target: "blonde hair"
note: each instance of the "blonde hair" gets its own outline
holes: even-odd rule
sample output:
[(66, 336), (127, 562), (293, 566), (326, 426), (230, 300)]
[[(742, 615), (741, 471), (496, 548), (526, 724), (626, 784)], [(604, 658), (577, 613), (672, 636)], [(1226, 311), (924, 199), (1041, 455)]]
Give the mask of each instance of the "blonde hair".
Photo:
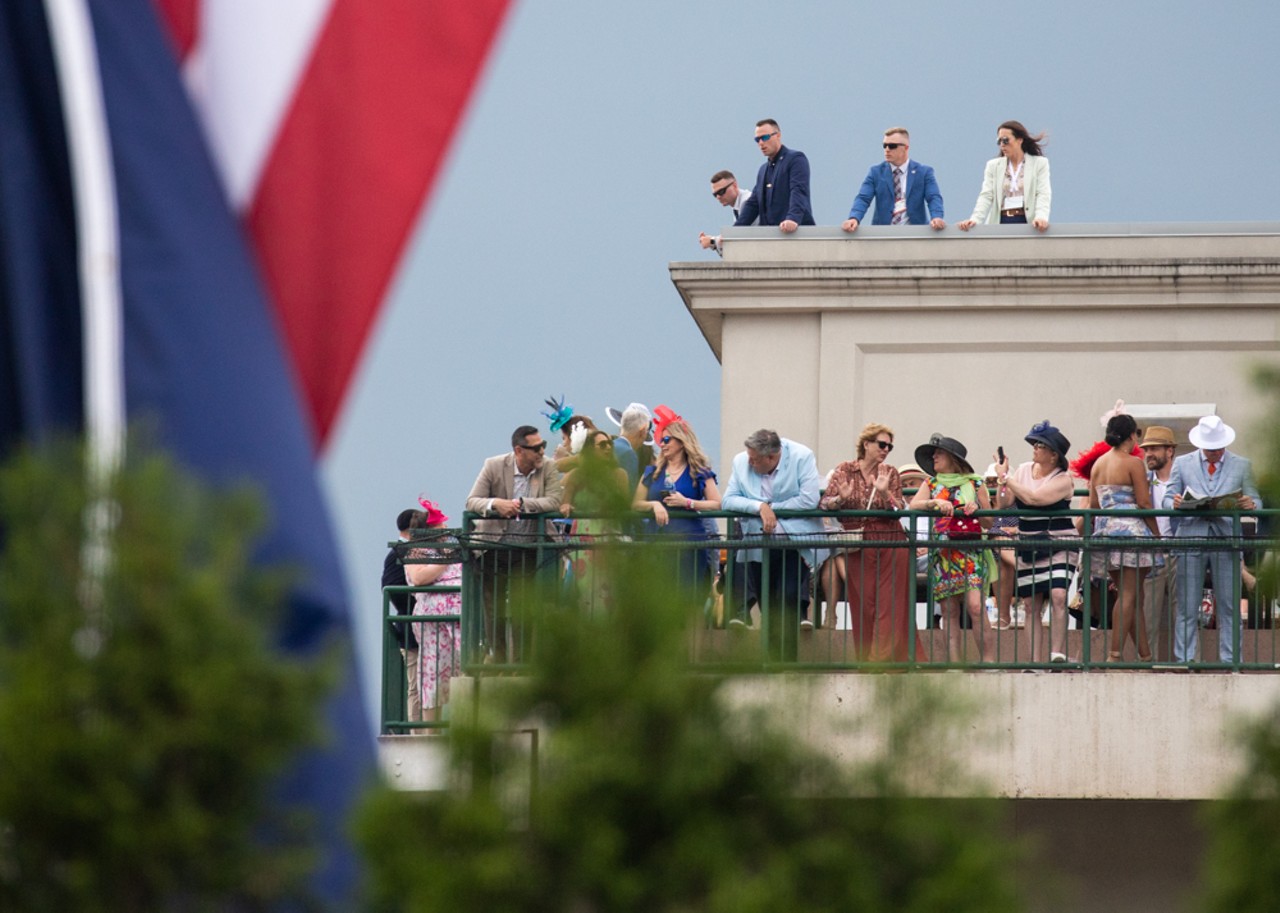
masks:
[[(665, 427), (664, 433), (681, 442), (690, 471), (691, 478), (695, 476), (700, 472), (708, 471), (710, 467), (709, 461), (702, 449), (694, 432), (687, 422), (680, 420), (672, 422)], [(654, 478), (665, 469), (667, 461), (665, 455), (660, 455), (654, 467)]]
[(860, 433), (857, 443), (856, 455), (857, 459), (862, 459), (865, 455), (867, 444), (876, 439), (879, 434), (883, 433), (888, 435), (892, 441), (894, 438), (894, 434), (891, 428), (883, 424), (877, 423), (870, 423), (865, 426)]
[(892, 127), (884, 131), (884, 136), (887, 137), (894, 134), (901, 134), (909, 140), (910, 138), (908, 130), (904, 127)]

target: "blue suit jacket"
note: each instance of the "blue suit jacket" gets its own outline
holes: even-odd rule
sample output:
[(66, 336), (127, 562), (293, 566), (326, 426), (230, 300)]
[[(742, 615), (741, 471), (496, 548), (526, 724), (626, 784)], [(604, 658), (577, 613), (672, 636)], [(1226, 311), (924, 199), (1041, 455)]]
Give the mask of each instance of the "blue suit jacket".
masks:
[[(943, 199), (932, 168), (909, 159), (906, 168), (906, 203), (909, 222), (915, 225), (927, 225), (932, 218), (944, 218)], [(894, 206), (892, 167), (888, 162), (881, 162), (870, 169), (850, 210), (849, 218), (862, 221), (873, 200), (875, 201), (874, 225), (890, 225)]]
[[(1211, 478), (1205, 470), (1200, 450), (1196, 450), (1175, 459), (1169, 483), (1162, 506), (1166, 509), (1173, 509), (1173, 495), (1183, 495), (1188, 488), (1202, 496), (1222, 495), (1239, 489), (1254, 500), (1257, 509), (1263, 506), (1252, 472), (1250, 461), (1229, 451), (1225, 452), (1216, 472)], [(1172, 525), (1175, 535), (1194, 537), (1215, 536), (1228, 536), (1232, 534), (1232, 521), (1230, 517), (1207, 518), (1195, 511), (1173, 516)]]
[(810, 171), (806, 155), (782, 146), (774, 163), (774, 172), (770, 181), (765, 181), (771, 163), (767, 161), (760, 168), (752, 195), (743, 207), (735, 223), (736, 226), (747, 226), (759, 219), (759, 224), (775, 226), (789, 219), (801, 225), (815, 225), (810, 202)]

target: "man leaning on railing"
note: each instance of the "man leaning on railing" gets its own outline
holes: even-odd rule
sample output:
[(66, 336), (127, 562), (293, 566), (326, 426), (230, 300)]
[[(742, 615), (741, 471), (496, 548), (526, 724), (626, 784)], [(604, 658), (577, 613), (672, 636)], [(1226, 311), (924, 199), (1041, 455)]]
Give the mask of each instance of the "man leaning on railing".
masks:
[[(484, 518), (476, 522), (477, 537), (524, 545), (532, 543), (537, 535), (539, 522), (527, 515), (558, 512), (562, 502), (562, 479), (555, 467), (544, 459), (546, 445), (536, 427), (525, 425), (514, 430), (511, 441), (513, 451), (486, 459), (468, 497), (465, 509)], [(483, 635), (487, 652), (497, 663), (520, 662), (524, 634), (519, 619), (508, 617), (509, 593), (517, 600), (527, 591), (539, 566), (538, 553), (524, 548), (495, 548), (484, 551), (479, 560), (485, 626)]]
[[(722, 501), (724, 509), (749, 515), (742, 522), (745, 537), (781, 535), (816, 536), (823, 533), (822, 521), (815, 517), (779, 518), (774, 510), (812, 510), (818, 506), (820, 483), (813, 451), (801, 444), (778, 436), (777, 432), (763, 428), (745, 439), (746, 450), (734, 458), (732, 475)], [(739, 614), (732, 620), (739, 626), (747, 623), (743, 615), (757, 599), (769, 634), (771, 658), (794, 662), (798, 652), (798, 627), (802, 623), (812, 626), (808, 618), (811, 569), (819, 564), (821, 555), (811, 548), (765, 548), (738, 551), (736, 560), (745, 565), (746, 593), (734, 608)]]

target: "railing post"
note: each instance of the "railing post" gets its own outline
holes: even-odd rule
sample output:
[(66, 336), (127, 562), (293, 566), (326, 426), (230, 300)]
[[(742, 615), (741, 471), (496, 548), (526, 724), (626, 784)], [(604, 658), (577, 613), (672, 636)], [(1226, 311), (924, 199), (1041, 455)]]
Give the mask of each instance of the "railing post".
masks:
[(406, 698), (404, 681), (405, 677), (403, 658), (393, 630), (392, 609), (388, 592), (384, 587), (382, 595), (382, 622), (381, 627), (383, 634), (382, 656), (382, 707), (380, 731), (386, 735), (388, 728), (388, 722), (394, 720), (404, 720), (407, 716)]

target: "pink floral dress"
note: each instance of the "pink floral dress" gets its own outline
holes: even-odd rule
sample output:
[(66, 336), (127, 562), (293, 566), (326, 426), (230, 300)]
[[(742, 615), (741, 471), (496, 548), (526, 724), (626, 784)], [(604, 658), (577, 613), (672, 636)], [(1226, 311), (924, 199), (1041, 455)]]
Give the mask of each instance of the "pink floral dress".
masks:
[[(415, 623), (415, 632), (419, 645), (419, 675), (421, 702), (424, 709), (442, 706), (448, 702), (450, 681), (456, 670), (460, 669), (460, 622)], [(441, 593), (416, 593), (413, 611), (414, 616), (446, 616), (461, 614), (461, 592)], [(450, 564), (434, 585), (440, 586), (460, 584), (462, 572), (461, 564)], [(440, 551), (429, 549), (424, 552), (428, 557), (440, 557)]]

